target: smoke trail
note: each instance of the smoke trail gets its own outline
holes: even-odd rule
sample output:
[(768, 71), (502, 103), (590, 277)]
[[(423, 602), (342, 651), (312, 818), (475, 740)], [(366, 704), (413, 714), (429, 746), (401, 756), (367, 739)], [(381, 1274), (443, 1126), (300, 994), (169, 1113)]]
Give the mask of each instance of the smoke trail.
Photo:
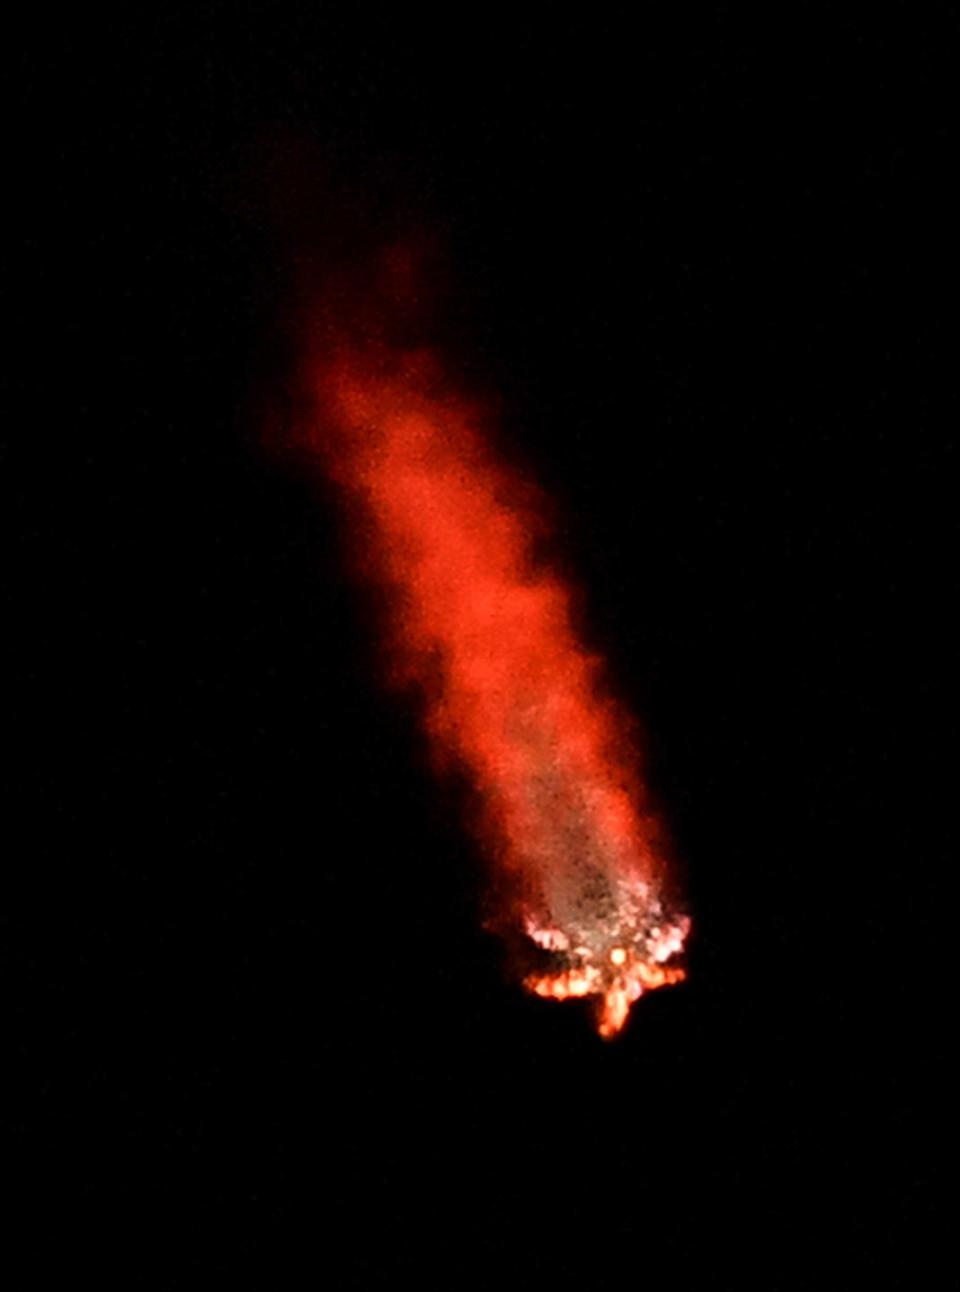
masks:
[[(605, 692), (602, 664), (583, 648), (571, 623), (571, 595), (562, 578), (535, 558), (535, 539), (544, 533), (543, 508), (520, 476), (499, 463), (481, 429), (483, 414), (456, 391), (439, 351), (391, 344), (381, 315), (411, 294), (411, 260), (394, 258), (381, 301), (350, 302), (343, 291), (315, 329), (308, 368), (308, 444), (314, 461), (337, 482), (352, 505), (353, 528), (369, 572), (392, 589), (392, 604), (385, 616), (388, 655), (397, 678), (420, 689), (431, 745), (441, 763), (454, 762), (466, 771), (482, 803), (479, 830), (498, 873), (503, 900), (497, 924), (528, 947), (526, 987), (553, 998), (597, 996), (600, 1034), (611, 1037), (623, 1026), (631, 1004), (646, 990), (681, 980), (684, 971), (670, 962), (681, 950), (690, 921), (663, 908), (664, 871), (654, 818), (640, 810), (646, 798), (637, 779), (628, 718)], [(364, 314), (363, 330), (337, 326), (336, 313)]]

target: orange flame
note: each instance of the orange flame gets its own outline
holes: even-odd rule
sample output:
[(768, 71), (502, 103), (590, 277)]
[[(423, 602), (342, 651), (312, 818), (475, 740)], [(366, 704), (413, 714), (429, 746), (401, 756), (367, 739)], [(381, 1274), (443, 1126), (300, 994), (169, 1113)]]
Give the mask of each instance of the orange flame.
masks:
[[(588, 945), (580, 945), (568, 950), (568, 966), (551, 973), (528, 975), (524, 985), (538, 995), (559, 1000), (594, 995), (599, 997), (597, 1016), (598, 1031), (605, 1039), (616, 1035), (624, 1025), (631, 1006), (644, 992), (683, 981), (686, 973), (679, 966), (662, 963), (680, 951), (689, 928), (689, 920), (681, 916), (676, 923), (662, 928), (655, 926), (648, 930), (644, 951), (636, 945), (609, 947), (604, 959), (598, 961), (593, 948)], [(564, 935), (557, 930), (539, 930), (528, 924), (529, 936), (543, 947), (567, 951)]]
[(481, 833), (503, 875), (512, 879), (515, 893), (500, 921), (522, 934), (546, 966), (523, 979), (530, 992), (555, 999), (599, 997), (598, 1029), (603, 1037), (616, 1034), (641, 993), (682, 979), (683, 971), (664, 962), (680, 953), (690, 922), (667, 914), (659, 889), (664, 870), (654, 818), (639, 809), (644, 800), (624, 712), (606, 695), (600, 662), (583, 648), (572, 625), (570, 592), (559, 575), (535, 560), (532, 540), (545, 532), (542, 503), (522, 478), (499, 464), (480, 428), (484, 415), (452, 388), (436, 352), (393, 349), (379, 341), (348, 342), (336, 338), (310, 360), (311, 447), (353, 503), (354, 534), (369, 572), (392, 589), (388, 655), (397, 677), (423, 691), (427, 729), (437, 756), (466, 768), (482, 799)]

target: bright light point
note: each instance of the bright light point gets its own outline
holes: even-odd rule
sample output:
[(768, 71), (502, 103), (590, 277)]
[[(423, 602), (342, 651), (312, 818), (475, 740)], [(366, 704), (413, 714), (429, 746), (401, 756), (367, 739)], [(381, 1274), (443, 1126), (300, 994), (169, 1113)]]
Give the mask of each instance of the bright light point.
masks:
[[(675, 922), (665, 923), (661, 905), (646, 887), (626, 879), (615, 885), (610, 892), (611, 901), (598, 919), (596, 908), (588, 910), (588, 921), (568, 928), (566, 935), (569, 952), (556, 953), (553, 965), (524, 979), (526, 987), (540, 996), (560, 1000), (589, 996), (596, 998), (595, 1020), (598, 1032), (606, 1039), (613, 1039), (624, 1028), (632, 1005), (647, 992), (683, 981), (685, 974), (681, 967), (667, 963), (682, 947), (691, 924), (687, 916), (677, 917)], [(542, 946), (541, 928), (557, 929), (559, 921), (540, 926), (528, 911), (525, 926), (533, 941)]]

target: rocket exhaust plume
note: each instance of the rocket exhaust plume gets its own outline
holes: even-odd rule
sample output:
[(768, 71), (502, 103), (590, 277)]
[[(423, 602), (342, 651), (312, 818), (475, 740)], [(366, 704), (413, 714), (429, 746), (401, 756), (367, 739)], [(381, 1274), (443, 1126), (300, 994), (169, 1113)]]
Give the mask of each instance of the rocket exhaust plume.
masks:
[(684, 978), (677, 961), (690, 921), (667, 905), (668, 879), (658, 825), (639, 777), (629, 717), (608, 694), (601, 662), (580, 641), (572, 619), (573, 593), (559, 572), (538, 560), (537, 547), (548, 533), (543, 502), (520, 474), (497, 459), (481, 406), (461, 393), (440, 349), (410, 344), (410, 301), (420, 293), (414, 256), (393, 252), (364, 290), (338, 284), (311, 317), (304, 374), (306, 390), (302, 440), (312, 469), (320, 469), (341, 489), (362, 568), (371, 581), (385, 589), (384, 652), (393, 681), (417, 688), (437, 766), (458, 766), (478, 794), (477, 831), (493, 866), (497, 907), (492, 921), (516, 952), (521, 979), (529, 991), (552, 999), (595, 997), (598, 1032), (611, 1038), (623, 1027), (632, 1003), (646, 992)]

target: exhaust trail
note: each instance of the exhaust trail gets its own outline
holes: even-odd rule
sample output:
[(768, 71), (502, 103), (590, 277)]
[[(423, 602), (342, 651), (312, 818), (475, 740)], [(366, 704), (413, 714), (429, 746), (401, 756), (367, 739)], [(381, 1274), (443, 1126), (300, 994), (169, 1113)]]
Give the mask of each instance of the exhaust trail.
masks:
[[(496, 456), (480, 405), (461, 392), (439, 347), (407, 347), (396, 323), (397, 299), (417, 292), (407, 258), (400, 273), (387, 273), (377, 294), (325, 304), (309, 328), (304, 439), (310, 465), (335, 481), (348, 505), (351, 541), (372, 581), (389, 590), (384, 599), (384, 651), (393, 679), (420, 691), (423, 717), (438, 767), (456, 765), (467, 774), (481, 804), (476, 828), (492, 865), (497, 907), (493, 922), (517, 952), (523, 986), (543, 998), (595, 998), (597, 1030), (606, 1038), (619, 1032), (640, 995), (684, 978), (678, 959), (691, 922), (667, 908), (669, 883), (659, 823), (647, 807), (629, 715), (610, 695), (602, 663), (579, 639), (572, 619), (573, 591), (559, 572), (537, 558), (537, 541), (549, 532), (546, 506), (523, 477)], [(338, 310), (353, 321), (340, 328)]]

